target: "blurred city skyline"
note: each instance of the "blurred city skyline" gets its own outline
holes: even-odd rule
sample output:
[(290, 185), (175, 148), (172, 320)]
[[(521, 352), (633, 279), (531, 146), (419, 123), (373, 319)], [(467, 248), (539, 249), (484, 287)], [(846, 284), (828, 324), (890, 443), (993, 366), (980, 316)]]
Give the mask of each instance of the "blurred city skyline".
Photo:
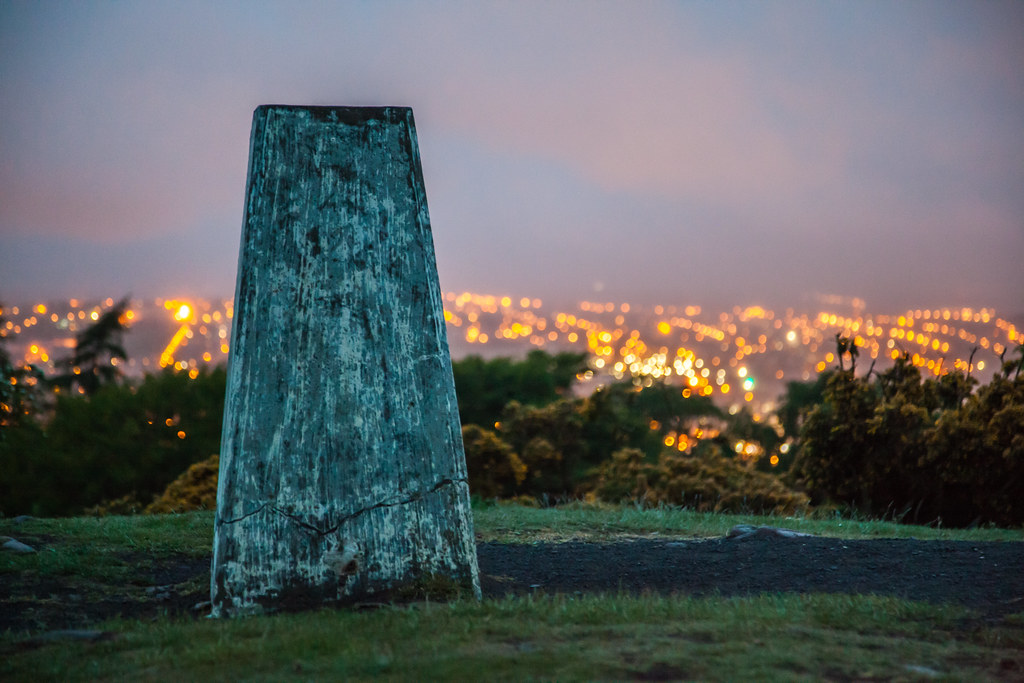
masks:
[[(585, 394), (609, 382), (630, 381), (639, 386), (661, 381), (676, 385), (686, 395), (706, 396), (732, 411), (746, 406), (756, 416), (773, 412), (788, 383), (812, 381), (827, 369), (839, 367), (836, 334), (853, 340), (858, 350), (858, 373), (886, 368), (903, 354), (926, 376), (964, 371), (985, 382), (1000, 366), (1000, 358), (1024, 344), (1024, 318), (1009, 316), (991, 308), (950, 308), (885, 311), (866, 309), (864, 301), (835, 299), (810, 309), (751, 306), (719, 310), (691, 304), (643, 306), (620, 301), (583, 301), (565, 309), (532, 297), (446, 291), (443, 295), (447, 337), (453, 361), (470, 356), (523, 358), (530, 350), (583, 352), (587, 369), (579, 375), (575, 390)], [(171, 368), (197, 378), (201, 372), (228, 362), (233, 311), (233, 300), (160, 298), (130, 301), (121, 321), (128, 327), (123, 339), (128, 359), (111, 361), (122, 373), (136, 377)], [(100, 302), (80, 299), (25, 302), (0, 309), (3, 319), (0, 335), (13, 357), (53, 375), (75, 347), (75, 337), (118, 303), (111, 297)]]
[(1017, 2), (712, 3), (506, 2), (79, 3), (45, 2), (0, 4), (0, 302), (133, 296), (230, 298), (234, 290), (252, 109), (263, 103), (413, 106), (416, 117), (441, 285), (448, 292), (513, 292), (564, 307), (588, 300), (704, 307), (714, 311), (754, 305), (809, 310), (833, 297), (864, 300), (871, 311), (992, 307), (1005, 316), (1020, 316), (1024, 300), (1024, 5)]

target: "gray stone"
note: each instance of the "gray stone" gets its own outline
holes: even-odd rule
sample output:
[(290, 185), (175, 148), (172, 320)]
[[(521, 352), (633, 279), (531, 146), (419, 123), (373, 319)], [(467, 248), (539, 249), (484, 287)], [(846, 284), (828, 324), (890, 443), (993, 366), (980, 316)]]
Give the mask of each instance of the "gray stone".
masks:
[(804, 537), (813, 537), (813, 534), (786, 529), (768, 526), (757, 526), (741, 524), (733, 527), (728, 533), (727, 538), (734, 540), (745, 540), (750, 538), (761, 537), (797, 538)]
[(920, 665), (905, 665), (904, 669), (909, 672), (930, 678), (938, 677), (943, 675), (942, 672), (932, 668)]
[(36, 553), (35, 549), (13, 538), (4, 536), (0, 536), (0, 548), (4, 551), (20, 554)]
[(413, 115), (409, 108), (299, 107), (272, 105), (259, 107), (254, 115), (224, 419), (211, 586), (212, 616), (234, 615), (335, 601), (355, 602), (434, 575), (446, 576), (479, 596), (480, 590), (462, 440)]

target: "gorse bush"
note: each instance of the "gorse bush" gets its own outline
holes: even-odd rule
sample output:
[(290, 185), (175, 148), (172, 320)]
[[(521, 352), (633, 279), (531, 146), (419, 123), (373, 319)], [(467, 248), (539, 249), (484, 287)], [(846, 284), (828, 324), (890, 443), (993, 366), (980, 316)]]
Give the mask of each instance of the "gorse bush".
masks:
[[(751, 462), (741, 462), (733, 455), (731, 445), (736, 438), (753, 439), (760, 437), (768, 448), (780, 441), (772, 428), (755, 423), (747, 412), (727, 417), (706, 398), (684, 397), (678, 388), (659, 382), (645, 389), (625, 382), (600, 389), (589, 397), (571, 400), (563, 399), (540, 407), (512, 401), (506, 407), (494, 431), (469, 424), (463, 430), (471, 493), (484, 498), (508, 498), (520, 496), (549, 500), (586, 495), (617, 503), (624, 500), (653, 504), (683, 505), (703, 510), (789, 512), (807, 504), (807, 497), (788, 489), (775, 475), (757, 471)], [(665, 447), (692, 430), (708, 432), (684, 452)]]
[(704, 449), (704, 453), (690, 456), (664, 451), (652, 464), (640, 450), (627, 448), (618, 451), (597, 469), (590, 489), (597, 498), (614, 503), (632, 501), (651, 506), (664, 505), (682, 506), (701, 511), (771, 514), (792, 514), (808, 507), (808, 498), (803, 494), (790, 490), (775, 476), (758, 471), (730, 457), (723, 457), (716, 448)]
[(153, 499), (148, 505), (140, 500), (134, 491), (120, 498), (109, 500), (84, 510), (85, 514), (94, 516), (180, 513), (204, 510), (214, 510), (216, 506), (219, 466), (219, 456), (213, 455), (205, 460), (192, 465), (180, 476), (168, 485), (164, 491)]
[(948, 515), (949, 519), (962, 522), (969, 518), (1009, 525), (1024, 524), (1024, 376), (1020, 375), (1024, 357), (1022, 352), (1021, 362), (1005, 364), (1003, 370), (955, 409), (942, 412), (927, 436), (926, 451), (920, 462), (922, 468), (931, 470), (938, 483), (934, 505), (939, 515)]
[(495, 432), (484, 429), (477, 425), (467, 425), (462, 428), (466, 457), (470, 491), (475, 495), (485, 498), (506, 498), (516, 494), (524, 482), (528, 470), (525, 464), (509, 445), (500, 439)]
[(897, 516), (918, 522), (937, 520), (957, 526), (983, 522), (1014, 525), (1024, 522), (1024, 393), (1024, 346), (1016, 351), (1021, 358), (1004, 363), (990, 383), (971, 393), (976, 382), (963, 372), (925, 378), (907, 356), (900, 357), (888, 371), (857, 378), (850, 369), (832, 373), (825, 388), (822, 402), (808, 412), (800, 433), (799, 449), (793, 472), (817, 503), (830, 502), (848, 505), (862, 513), (879, 516)]
[(213, 455), (206, 459), (192, 465), (179, 477), (168, 485), (164, 492), (145, 508), (145, 514), (156, 514), (177, 513), (201, 510), (216, 510), (219, 464), (219, 455)]

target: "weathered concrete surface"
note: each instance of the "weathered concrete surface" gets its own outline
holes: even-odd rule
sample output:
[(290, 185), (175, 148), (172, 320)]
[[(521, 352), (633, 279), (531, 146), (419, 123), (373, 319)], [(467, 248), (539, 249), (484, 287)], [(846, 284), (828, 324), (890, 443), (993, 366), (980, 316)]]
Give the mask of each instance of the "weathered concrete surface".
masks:
[(437, 573), (480, 593), (462, 440), (412, 110), (405, 108), (296, 107), (271, 105), (258, 108), (254, 115), (224, 419), (211, 590), (214, 617), (363, 598)]

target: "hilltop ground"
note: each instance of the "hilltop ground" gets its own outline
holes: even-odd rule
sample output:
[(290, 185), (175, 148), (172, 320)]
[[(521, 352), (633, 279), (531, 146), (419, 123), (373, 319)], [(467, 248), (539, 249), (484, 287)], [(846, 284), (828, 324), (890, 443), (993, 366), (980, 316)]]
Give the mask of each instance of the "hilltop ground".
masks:
[[(607, 542), (580, 542), (512, 544), (486, 542), (477, 545), (484, 597), (541, 592), (575, 594), (615, 592), (733, 596), (775, 592), (877, 594), (930, 602), (959, 604), (976, 610), (981, 619), (995, 623), (1007, 614), (1024, 612), (1024, 542), (924, 541), (911, 539), (851, 540), (817, 537), (783, 538), (770, 535), (754, 535), (744, 538), (719, 538), (699, 540), (626, 539)], [(74, 573), (44, 576), (24, 571), (1, 575), (4, 598), (0, 603), (0, 630), (20, 633), (91, 627), (112, 616), (143, 620), (164, 613), (198, 616), (207, 614), (210, 557), (184, 554), (155, 558), (127, 552), (121, 560), (143, 568), (132, 582), (77, 579)], [(60, 542), (57, 538), (41, 536), (21, 539), (41, 550)]]

